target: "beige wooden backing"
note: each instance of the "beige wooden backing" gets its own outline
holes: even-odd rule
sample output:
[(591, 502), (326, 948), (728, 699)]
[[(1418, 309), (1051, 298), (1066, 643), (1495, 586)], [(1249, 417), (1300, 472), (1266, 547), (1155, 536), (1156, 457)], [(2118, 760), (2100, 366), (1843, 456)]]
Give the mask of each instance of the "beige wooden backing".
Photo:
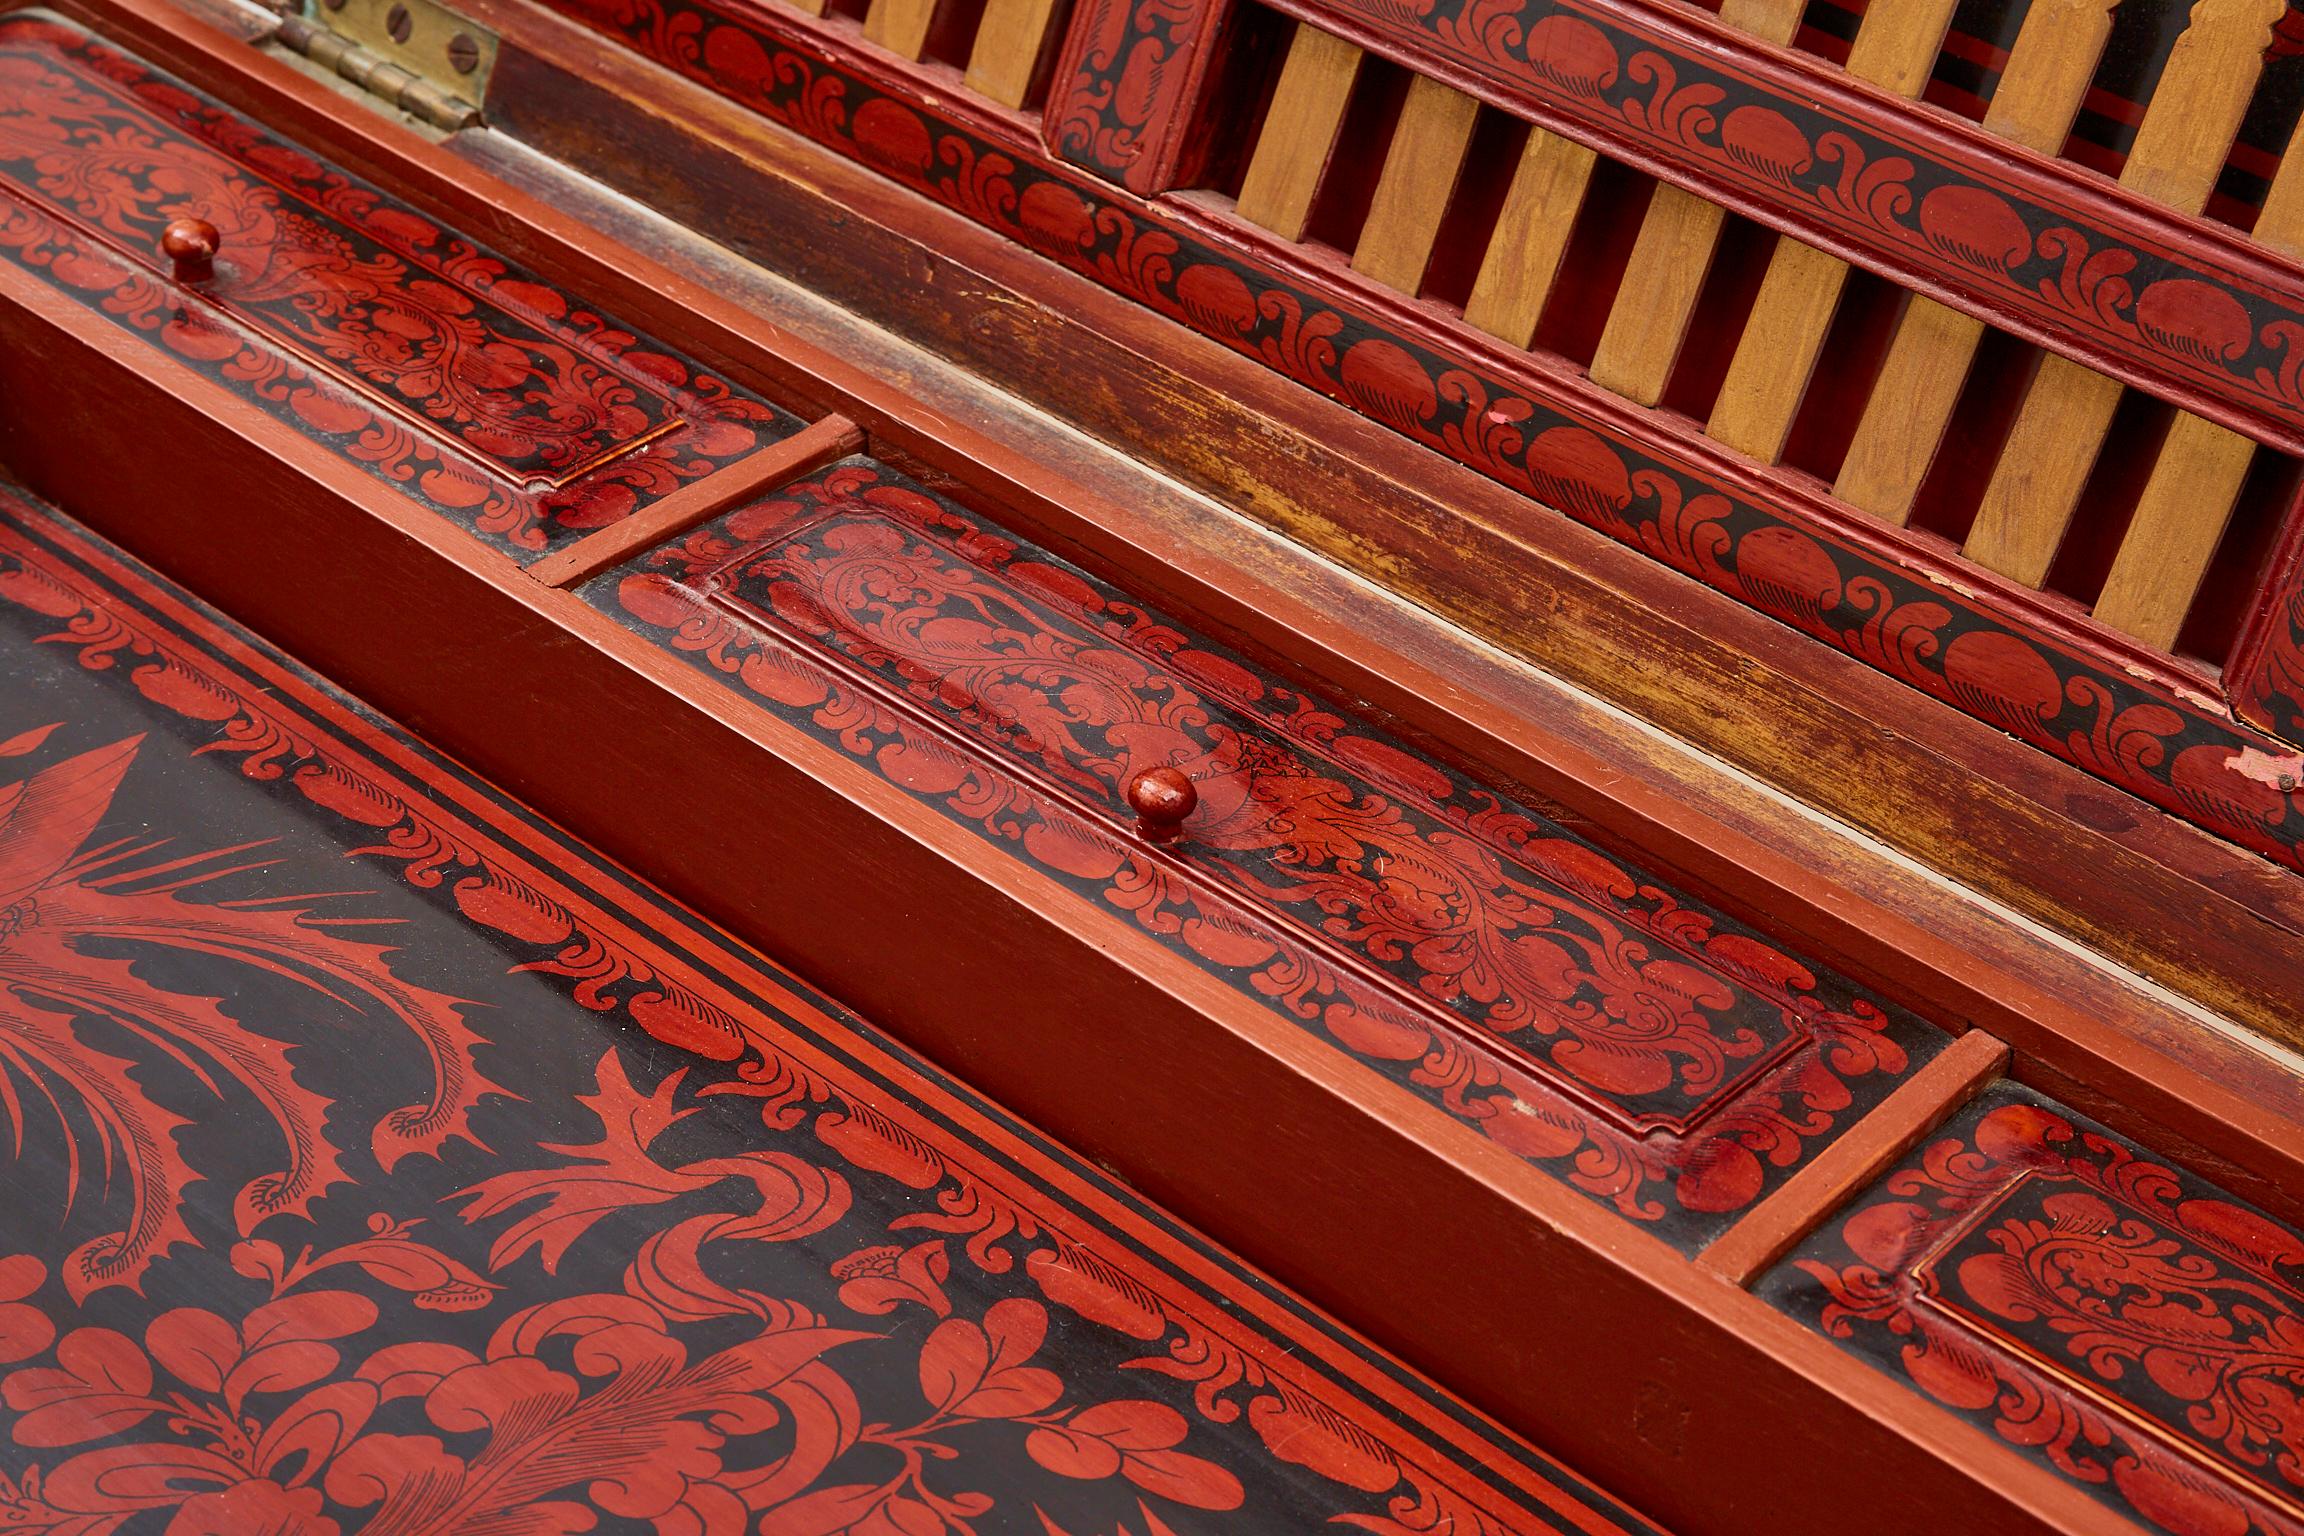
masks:
[[(1788, 237), (1778, 243), (1706, 428), (1711, 437), (1753, 458), (1772, 463), (1780, 457), (1836, 312), (1848, 272), (1847, 263)], [(1913, 97), (1925, 86), (1952, 15), (1954, 0), (1873, 0), (1865, 12), (1847, 64), (1848, 73), (1899, 95)]]
[[(2287, 0), (2197, 0), (2155, 90), (2120, 178), (2124, 184), (2190, 214), (2200, 211), (2228, 152), (2261, 68), (2262, 55)], [(2041, 585), (2077, 504), (2118, 398), (2119, 386), (2087, 369), (2051, 356), (2033, 380), (2009, 443), (1997, 464), (1964, 551), (1971, 559), (2028, 586)]]
[(1425, 76), (1412, 79), (1354, 255), (1352, 267), (1363, 275), (1409, 295), (1418, 290), (1444, 214), (1457, 182), (1479, 105), (1474, 99)]
[[(1697, 297), (1709, 270), (1724, 219), (1721, 208), (1669, 185), (1657, 185), (1589, 372), (1595, 382), (1639, 403), (1653, 406), (1661, 397), (1684, 341)], [(1719, 19), (1779, 47), (1791, 40), (1802, 11), (1801, 0), (1725, 0)]]
[(962, 82), (967, 88), (1002, 105), (1015, 109), (1023, 105), (1045, 45), (1055, 0), (987, 0)]
[[(1903, 316), (1835, 484), (1836, 495), (1890, 523), (1904, 524), (1949, 422), (1985, 328), (1981, 322), (1923, 296), (1913, 296)], [(2060, 152), (2110, 35), (2113, 0), (2033, 0), (1983, 120), (1984, 129), (2035, 152), (2052, 155)]]
[(1464, 312), (1467, 323), (1521, 348), (1529, 345), (1548, 300), (1596, 164), (1594, 151), (1539, 127), (1531, 128)]
[(872, 0), (866, 14), (864, 30), (868, 40), (907, 59), (917, 60), (922, 56), (938, 0)]
[(1290, 241), (1301, 239), (1364, 56), (1358, 48), (1299, 22), (1267, 115), (1250, 159), (1236, 207), (1239, 216)]

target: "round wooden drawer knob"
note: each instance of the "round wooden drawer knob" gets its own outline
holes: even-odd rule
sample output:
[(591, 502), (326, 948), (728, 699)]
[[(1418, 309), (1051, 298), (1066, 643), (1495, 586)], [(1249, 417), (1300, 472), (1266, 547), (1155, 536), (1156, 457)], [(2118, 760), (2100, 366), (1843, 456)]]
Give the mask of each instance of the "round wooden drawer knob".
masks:
[(1127, 781), (1124, 791), (1126, 802), (1138, 817), (1138, 832), (1150, 842), (1167, 844), (1181, 836), (1183, 824), (1200, 802), (1197, 790), (1188, 775), (1175, 767), (1162, 765), (1141, 770)]
[(220, 235), (215, 226), (204, 220), (186, 217), (171, 221), (162, 232), (161, 249), (173, 264), (174, 276), (180, 283), (205, 281), (213, 275), (213, 260), (220, 247)]

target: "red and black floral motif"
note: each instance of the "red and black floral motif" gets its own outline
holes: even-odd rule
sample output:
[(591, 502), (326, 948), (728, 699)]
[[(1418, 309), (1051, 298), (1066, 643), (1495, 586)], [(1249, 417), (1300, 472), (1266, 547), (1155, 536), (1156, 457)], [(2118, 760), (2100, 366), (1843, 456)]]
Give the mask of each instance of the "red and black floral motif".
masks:
[(2247, 728), (2184, 691), (2142, 683), (2064, 640), (1980, 603), (1959, 583), (1898, 562), (1769, 497), (1761, 477), (1660, 456), (1628, 427), (1632, 411), (1603, 392), (1556, 390), (1532, 369), (1515, 375), (1425, 346), (1352, 298), (1277, 274), (1252, 257), (1220, 251), (1168, 208), (1141, 202), (1015, 145), (1000, 145), (835, 67), (811, 46), (803, 23), (762, 13), (739, 18), (700, 0), (553, 0), (562, 9), (792, 129), (854, 157), (1066, 266), (1917, 687), (2246, 848), (2304, 868), (2304, 751)]
[(1603, 1496), (821, 1003), (800, 983), (670, 908), (54, 517), (0, 492), (0, 1119), (0, 1405), (0, 1531), (51, 1536), (630, 1531), (885, 1536), (1032, 1530), (1090, 1536), (1346, 1525), (1384, 1533), (1647, 1531)]
[[(1495, 794), (1408, 750), (869, 460), (856, 459), (709, 525), (586, 588), (588, 597), (973, 828), (1132, 919), (1181, 953), (1343, 1046), (1693, 1251), (1940, 1043), (1942, 1038)], [(1157, 854), (1130, 834), (1120, 790), (1137, 771), (1164, 763), (1189, 772), (1201, 797), (1180, 844)]]
[(2304, 1533), (2304, 1238), (2092, 1123), (2019, 1086), (1997, 1086), (1761, 1283), (1762, 1294), (2149, 1524), (2178, 1536)]
[(1047, 143), (1059, 155), (1143, 194), (1163, 191), (1164, 160), (1182, 129), (1182, 110), (1205, 66), (1201, 44), (1215, 26), (1214, 9), (1203, 0), (1083, 0), (1072, 13), (1044, 128)]
[[(683, 364), (472, 243), (265, 133), (252, 123), (58, 20), (26, 14), (0, 21), (0, 253), (357, 462), (502, 546), (537, 552), (618, 517), (798, 426), (796, 419)], [(161, 230), (180, 216), (207, 219), (223, 237), (212, 280), (176, 285), (160, 252)]]

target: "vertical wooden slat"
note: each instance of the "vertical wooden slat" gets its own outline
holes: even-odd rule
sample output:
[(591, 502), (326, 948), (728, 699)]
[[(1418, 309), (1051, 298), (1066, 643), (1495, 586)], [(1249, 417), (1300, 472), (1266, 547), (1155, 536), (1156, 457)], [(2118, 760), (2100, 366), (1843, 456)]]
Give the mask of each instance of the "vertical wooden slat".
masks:
[(1706, 433), (1720, 443), (1763, 462), (1774, 463), (1780, 456), (1838, 306), (1848, 272), (1847, 263), (1787, 236), (1778, 242), (1708, 422)]
[(1056, 0), (986, 0), (963, 79), (964, 87), (1002, 105), (1015, 109), (1023, 106), (1044, 48)]
[[(1718, 206), (1672, 186), (1657, 185), (1589, 371), (1593, 381), (1644, 406), (1659, 401), (1677, 359), (1718, 242), (1725, 214)], [(1803, 8), (1800, 0), (1726, 0), (1719, 13), (1722, 21), (1777, 47), (1790, 42)]]
[(2044, 581), (2117, 406), (2122, 386), (2115, 380), (2060, 355), (2044, 356), (1994, 470), (1963, 552), (1970, 559), (2027, 586), (2039, 587)]
[(1410, 295), (1418, 290), (1442, 219), (1457, 182), (1479, 105), (1474, 99), (1427, 77), (1413, 78), (1352, 261), (1356, 272)]
[[(1788, 237), (1778, 243), (1706, 428), (1713, 439), (1761, 461), (1774, 462), (1780, 455), (1838, 307), (1848, 272), (1847, 263)], [(1847, 65), (1848, 73), (1904, 97), (1916, 96), (1927, 82), (1951, 18), (1954, 0), (1875, 0), (1865, 11)]]
[[(2121, 391), (2118, 383), (2059, 356), (2044, 359), (1986, 491), (1963, 553), (1973, 560), (2030, 587), (2042, 584), (2100, 449)], [(2273, 28), (2285, 9), (2285, 0), (2198, 0), (2161, 76), (2122, 172), (2123, 184), (2191, 215), (2200, 212), (2222, 166), (2256, 83)]]
[(2094, 610), (2095, 618), (2160, 650), (2172, 648), (2232, 511), (2255, 452), (2255, 443), (2192, 414), (2182, 413), (2171, 426)]
[(868, 40), (907, 59), (918, 60), (922, 55), (934, 17), (937, 0), (872, 0), (865, 17), (864, 33)]
[(1656, 185), (1589, 371), (1593, 381), (1644, 406), (1660, 401), (1692, 319), (1693, 310), (1717, 246), (1725, 216), (1721, 207), (1668, 184)]
[[(1916, 294), (1902, 319), (1834, 487), (1838, 497), (1893, 524), (1905, 523), (1955, 407), (1984, 330), (1983, 322)], [(2111, 33), (2113, 0), (2033, 0), (1983, 120), (1984, 129), (2035, 152), (2054, 155), (2061, 150)]]
[(1596, 164), (1596, 155), (1590, 148), (1532, 126), (1465, 309), (1465, 322), (1520, 348), (1529, 346), (1548, 300)]
[[(2179, 413), (2160, 452), (2093, 612), (2098, 620), (2159, 649), (2172, 648), (2214, 555), (2255, 455), (2255, 444), (2239, 435), (2188, 413)], [(2300, 124), (2284, 150), (2252, 235), (2256, 241), (2290, 258), (2304, 254), (2304, 124)]]
[(1241, 217), (1290, 241), (1301, 240), (1364, 56), (1358, 48), (1300, 22), (1296, 28), (1266, 119), (1253, 151), (1235, 209)]

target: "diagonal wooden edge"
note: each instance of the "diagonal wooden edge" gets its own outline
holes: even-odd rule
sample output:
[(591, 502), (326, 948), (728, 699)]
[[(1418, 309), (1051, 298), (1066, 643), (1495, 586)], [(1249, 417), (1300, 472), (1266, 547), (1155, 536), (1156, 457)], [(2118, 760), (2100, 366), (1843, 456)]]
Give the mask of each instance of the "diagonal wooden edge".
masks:
[(677, 491), (643, 511), (617, 521), (525, 566), (526, 574), (548, 587), (568, 588), (737, 505), (741, 501), (862, 448), (865, 439), (860, 427), (835, 413)]
[(2009, 1046), (1982, 1030), (1969, 1030), (1893, 1092), (1883, 1102), (1698, 1255), (1697, 1265), (1744, 1289), (1827, 1216), (2002, 1073), (2010, 1056)]

